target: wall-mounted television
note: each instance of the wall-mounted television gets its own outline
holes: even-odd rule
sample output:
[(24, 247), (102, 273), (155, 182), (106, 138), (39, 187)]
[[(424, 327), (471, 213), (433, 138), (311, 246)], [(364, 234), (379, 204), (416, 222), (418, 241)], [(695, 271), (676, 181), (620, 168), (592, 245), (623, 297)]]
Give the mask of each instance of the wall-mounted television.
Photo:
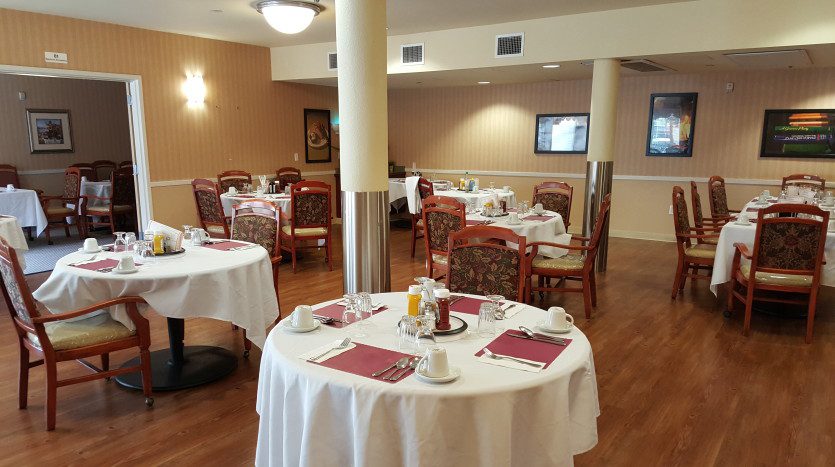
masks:
[(807, 109), (781, 109), (779, 110), (766, 110), (764, 119), (761, 148), (761, 157), (814, 158), (835, 158), (835, 110)]
[(536, 115), (535, 144), (534, 152), (538, 154), (583, 154), (587, 152), (589, 123), (589, 113), (574, 113), (570, 114), (540, 114)]

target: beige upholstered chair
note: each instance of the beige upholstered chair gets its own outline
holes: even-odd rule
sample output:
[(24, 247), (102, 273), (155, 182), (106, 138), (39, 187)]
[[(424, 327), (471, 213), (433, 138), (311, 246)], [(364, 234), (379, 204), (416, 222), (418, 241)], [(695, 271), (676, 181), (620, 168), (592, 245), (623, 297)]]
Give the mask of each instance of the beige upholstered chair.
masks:
[[(448, 243), (449, 261), (446, 283), (451, 292), (481, 295), (500, 295), (508, 299), (520, 302), (524, 301), (526, 237), (518, 235), (510, 229), (491, 226), (480, 225), (463, 228), (450, 234)], [(506, 244), (516, 244), (512, 247)]]
[(293, 271), (296, 272), (297, 256), (297, 250), (305, 248), (319, 248), (318, 241), (324, 240), (327, 254), (325, 258), (330, 270), (333, 270), (332, 260), (331, 223), (331, 186), (321, 181), (302, 181), (292, 186), (291, 195), (291, 213), (289, 217), (281, 212), (282, 226), (280, 232), (280, 249), (290, 252)]
[(279, 184), (279, 189), (283, 191), (288, 184), (294, 184), (303, 181), (301, 174), (301, 170), (297, 168), (293, 167), (282, 167), (276, 171), (276, 178)]
[[(716, 250), (715, 246), (704, 242), (693, 244), (694, 240), (702, 240), (718, 238), (719, 228), (706, 228), (698, 229), (690, 227), (688, 211), (683, 189), (678, 186), (674, 186), (672, 196), (673, 216), (678, 253), (678, 263), (671, 296), (674, 300), (683, 290), (687, 278), (696, 279), (710, 279)], [(699, 275), (700, 270), (706, 271), (708, 275)]]
[[(702, 208), (700, 195), (696, 183), (691, 180), (691, 199), (693, 210), (694, 225), (697, 231), (706, 228), (715, 229), (720, 228), (727, 222), (729, 218), (722, 218), (704, 217)], [(710, 238), (696, 238), (697, 243), (704, 243), (712, 245), (716, 245), (718, 241), (718, 238), (708, 237)]]
[[(413, 259), (415, 255), (415, 249), (417, 240), (424, 237), (423, 223), (421, 214), (411, 214), (412, 231), (411, 256)], [(418, 180), (418, 190), (421, 201), (434, 194), (434, 188), (432, 183), (428, 180), (422, 177)]]
[(535, 186), (532, 199), (533, 204), (541, 203), (544, 209), (556, 212), (560, 214), (566, 229), (570, 224), (570, 216), (573, 193), (573, 187), (563, 182), (544, 182)]
[(237, 170), (232, 170), (228, 171), (225, 171), (217, 175), (219, 190), (222, 194), (228, 191), (229, 187), (234, 186), (239, 192), (244, 191), (244, 184), (252, 184), (252, 177), (249, 172)]
[(466, 206), (454, 198), (432, 195), (422, 200), (422, 219), (426, 257), (427, 277), (438, 278), (446, 274), (448, 262), (448, 240), (450, 234), (461, 229), (466, 226)]
[(84, 208), (85, 198), (80, 196), (80, 187), (81, 171), (76, 167), (70, 167), (65, 170), (64, 183), (64, 192), (62, 196), (44, 196), (40, 198), (43, 210), (47, 218), (48, 224), (44, 232), (49, 245), (53, 244), (50, 233), (51, 228), (58, 227), (64, 227), (66, 236), (70, 238), (70, 223), (66, 221), (68, 217), (75, 218), (75, 226), (80, 238), (86, 237), (86, 226), (82, 215)]
[(205, 179), (193, 179), (192, 184), (193, 192), (200, 222), (203, 229), (207, 231), (211, 237), (228, 239), (230, 236), (229, 225), (231, 218), (225, 217), (216, 182)]
[[(117, 231), (117, 223), (124, 225), (136, 223), (136, 203), (134, 177), (131, 169), (118, 169), (111, 174), (111, 181), (112, 191), (109, 197), (86, 196), (82, 211), (85, 218), (85, 225), (99, 226), (108, 226), (112, 232)], [(92, 205), (91, 200), (99, 200), (104, 203), (100, 205)]]
[(789, 186), (796, 186), (800, 188), (811, 188), (817, 192), (825, 190), (825, 179), (821, 178), (820, 176), (807, 174), (793, 174), (782, 178), (781, 190), (785, 190)]
[(109, 160), (98, 160), (91, 163), (95, 173), (96, 180), (103, 181), (110, 180), (112, 173), (116, 171), (118, 165), (114, 162)]
[(733, 214), (740, 212), (736, 210), (729, 210), (727, 202), (727, 196), (724, 179), (720, 176), (711, 176), (708, 183), (711, 218), (722, 220), (727, 220)]

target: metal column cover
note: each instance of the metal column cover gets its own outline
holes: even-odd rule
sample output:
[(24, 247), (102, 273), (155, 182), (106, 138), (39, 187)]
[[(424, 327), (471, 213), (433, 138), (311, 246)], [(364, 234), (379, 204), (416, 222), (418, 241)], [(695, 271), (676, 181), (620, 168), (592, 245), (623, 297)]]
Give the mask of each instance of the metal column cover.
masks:
[(342, 199), (344, 279), (344, 293), (368, 292), (372, 293), (389, 292), (391, 288), (390, 277), (389, 210), (388, 191), (376, 192), (350, 192), (342, 191)]
[[(613, 174), (613, 161), (587, 161), (587, 170), (583, 227), (584, 236), (591, 238), (600, 206), (605, 195), (611, 193)], [(596, 271), (601, 272), (606, 271), (608, 247), (609, 221), (603, 225), (603, 231), (600, 240), (596, 261)]]

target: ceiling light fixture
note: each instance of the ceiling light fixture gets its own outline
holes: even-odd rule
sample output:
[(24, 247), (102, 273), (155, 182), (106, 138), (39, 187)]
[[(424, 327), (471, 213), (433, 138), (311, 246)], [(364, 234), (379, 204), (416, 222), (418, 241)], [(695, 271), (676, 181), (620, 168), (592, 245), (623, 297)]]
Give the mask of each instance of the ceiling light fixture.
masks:
[(477, 84), (483, 85), (490, 84), (492, 83), (489, 81), (478, 81)]
[(547, 65), (543, 65), (542, 68), (550, 69), (555, 68), (560, 68), (561, 65), (559, 64), (549, 64)]
[(314, 3), (304, 1), (282, 0), (266, 0), (257, 2), (253, 7), (264, 16), (269, 25), (278, 31), (287, 34), (296, 34), (306, 29), (320, 12), (325, 8), (318, 4), (318, 0)]

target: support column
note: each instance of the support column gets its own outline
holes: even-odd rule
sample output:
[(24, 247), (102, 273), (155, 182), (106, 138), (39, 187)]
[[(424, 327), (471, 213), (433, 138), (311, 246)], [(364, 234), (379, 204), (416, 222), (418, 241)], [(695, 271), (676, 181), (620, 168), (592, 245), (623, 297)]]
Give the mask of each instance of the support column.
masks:
[(388, 234), (388, 176), (386, 24), (386, 0), (335, 0), (337, 52), (339, 57), (338, 83), (340, 126), (340, 166), (343, 232), (344, 289), (346, 293), (390, 291), (390, 250)]
[[(620, 64), (618, 59), (596, 59), (594, 63), (590, 115), (590, 126), (583, 225), (584, 236), (591, 237), (600, 205), (605, 195), (611, 193), (614, 157), (614, 151)], [(608, 247), (609, 222), (607, 222), (602, 233), (596, 263), (596, 271), (601, 272), (606, 270)]]

